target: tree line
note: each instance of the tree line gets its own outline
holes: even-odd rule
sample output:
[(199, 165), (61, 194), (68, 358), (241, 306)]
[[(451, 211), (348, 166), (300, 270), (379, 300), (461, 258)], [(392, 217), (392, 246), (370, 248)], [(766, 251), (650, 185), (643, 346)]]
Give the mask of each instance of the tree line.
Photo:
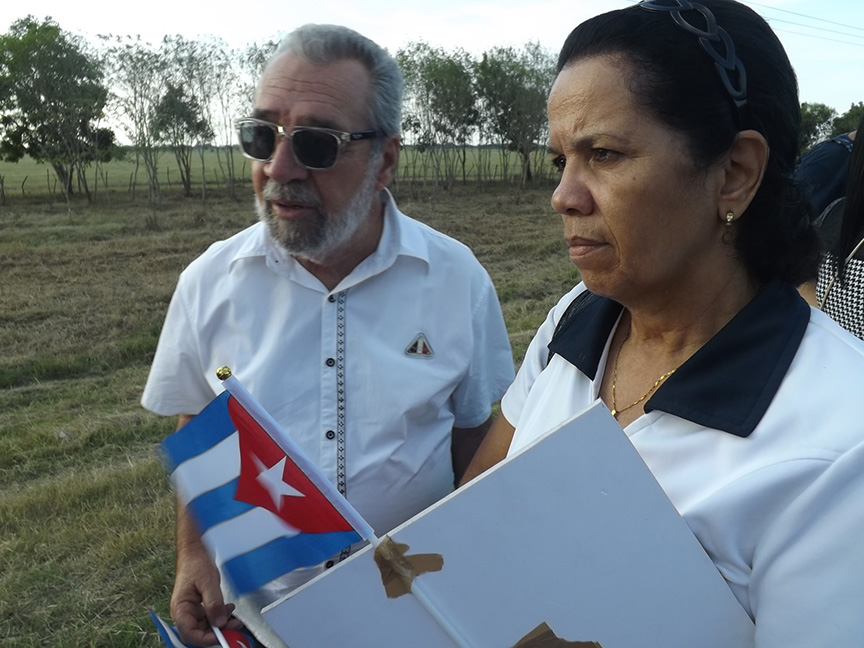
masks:
[[(163, 156), (173, 156), (185, 195), (193, 195), (193, 172), (198, 164), (204, 179), (205, 149), (215, 147), (219, 167), (216, 173), (234, 197), (236, 176), (233, 121), (251, 110), (255, 83), (278, 44), (278, 38), (237, 49), (218, 38), (168, 36), (156, 45), (131, 37), (101, 36), (95, 44), (62, 29), (54, 20), (28, 17), (15, 21), (6, 34), (0, 35), (0, 159), (15, 162), (26, 156), (51, 166), (66, 197), (77, 191), (90, 199), (94, 182), (99, 183), (101, 166), (123, 154), (135, 164), (133, 188), (144, 178), (150, 203), (158, 205), (163, 195), (158, 171)], [(422, 43), (413, 43), (395, 54), (405, 74), (404, 143), (412, 148), (410, 175), (452, 188), (457, 180), (511, 178), (522, 184), (533, 181), (545, 143), (545, 99), (554, 75), (553, 57), (534, 43), (521, 48), (494, 48), (475, 59), (461, 50), (451, 54)], [(202, 180), (201, 193), (206, 197), (207, 185)]]
[(802, 103), (802, 125), (799, 140), (799, 154), (807, 151), (820, 141), (855, 130), (860, 120), (864, 115), (864, 102), (858, 102), (850, 105), (850, 109), (843, 113), (839, 113), (834, 108), (822, 103)]
[[(131, 37), (101, 36), (95, 44), (66, 31), (50, 18), (39, 21), (30, 15), (13, 23), (7, 33), (0, 36), (0, 159), (14, 163), (26, 156), (51, 166), (67, 198), (76, 190), (91, 199), (91, 188), (86, 171), (95, 166), (95, 183), (100, 179), (100, 166), (119, 156), (130, 156), (136, 167), (131, 187), (138, 187), (138, 173), (145, 179), (150, 202), (158, 206), (162, 197), (157, 165), (165, 153), (174, 155), (185, 195), (192, 195), (192, 172), (197, 150), (199, 164), (204, 165), (204, 148), (218, 141), (233, 142), (233, 119), (249, 110), (255, 81), (277, 44), (275, 40), (234, 50), (219, 38), (188, 39), (171, 35), (156, 45)], [(233, 146), (219, 147), (219, 170), (233, 196), (236, 173)], [(117, 129), (130, 144), (120, 147)]]
[[(0, 159), (15, 162), (26, 156), (51, 166), (67, 199), (75, 191), (91, 199), (91, 182), (98, 183), (102, 165), (122, 155), (134, 161), (133, 192), (141, 174), (151, 204), (158, 205), (163, 197), (158, 171), (162, 156), (173, 156), (185, 195), (193, 196), (192, 175), (196, 165), (201, 169), (201, 196), (206, 198), (205, 149), (213, 146), (217, 152), (217, 173), (233, 198), (237, 179), (233, 129), (234, 119), (251, 111), (255, 83), (278, 44), (278, 38), (233, 49), (222, 38), (167, 36), (156, 45), (132, 37), (100, 36), (95, 44), (62, 29), (53, 19), (28, 17), (15, 21), (0, 39)], [(412, 149), (407, 176), (451, 188), (459, 181), (505, 179), (522, 186), (550, 173), (550, 165), (542, 165), (547, 135), (545, 101), (554, 78), (554, 56), (534, 42), (520, 47), (495, 47), (476, 57), (460, 49), (451, 52), (417, 41), (395, 52), (404, 75), (403, 142)], [(805, 104), (801, 151), (857, 122), (864, 109), (859, 103), (842, 115), (823, 104)], [(120, 147), (117, 129), (128, 144)]]

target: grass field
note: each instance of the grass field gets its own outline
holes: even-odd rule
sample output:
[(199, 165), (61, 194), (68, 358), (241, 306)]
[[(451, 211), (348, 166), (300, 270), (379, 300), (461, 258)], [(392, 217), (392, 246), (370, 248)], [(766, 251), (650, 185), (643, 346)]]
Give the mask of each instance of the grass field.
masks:
[[(250, 188), (240, 190), (250, 198), (238, 203), (213, 193), (206, 203), (169, 194), (159, 211), (120, 195), (89, 204), (36, 195), (12, 196), (7, 181), (7, 205), (0, 207), (0, 350), (0, 566), (0, 646), (20, 648), (153, 647), (160, 645), (146, 611), (151, 608), (166, 616), (173, 576), (173, 504), (169, 486), (154, 452), (157, 443), (173, 430), (174, 422), (144, 412), (138, 402), (166, 309), (179, 271), (214, 240), (228, 236), (253, 222)], [(452, 196), (439, 191), (400, 188), (397, 198), (405, 212), (467, 243), (490, 272), (498, 290), (517, 360), (550, 306), (577, 281), (577, 272), (569, 263), (558, 217), (549, 208), (550, 186), (519, 192), (509, 186), (484, 188), (457, 186)], [(4, 165), (0, 174), (12, 174)]]
[[(94, 200), (113, 202), (121, 196), (128, 200), (147, 195), (147, 177), (143, 165), (137, 166), (132, 152), (98, 167), (91, 165), (87, 172), (87, 183)], [(16, 163), (0, 162), (0, 178), (7, 203), (12, 204), (21, 200), (65, 200), (52, 169), (49, 165), (25, 158)], [(465, 177), (471, 184), (480, 177), (486, 182), (502, 182), (519, 183), (521, 170), (516, 154), (494, 149), (469, 148), (466, 156)], [(444, 154), (440, 150), (421, 153), (410, 146), (402, 150), (396, 186), (407, 185), (412, 189), (428, 190), (430, 185), (445, 183)], [(227, 187), (225, 166), (226, 150), (210, 149), (205, 150), (202, 163), (197, 151), (192, 155), (192, 179), (198, 186), (194, 192), (200, 197), (201, 177), (205, 176), (209, 187), (218, 190)], [(170, 195), (182, 189), (175, 159), (172, 152), (166, 151), (160, 155), (158, 165), (160, 186)], [(546, 160), (545, 150), (538, 149), (532, 160), (532, 168), (539, 181), (550, 181), (555, 173)], [(235, 149), (233, 153), (236, 179), (241, 182), (250, 180), (250, 163)], [(458, 185), (463, 179), (461, 165), (454, 172)], [(449, 150), (446, 155), (454, 159), (454, 153)]]

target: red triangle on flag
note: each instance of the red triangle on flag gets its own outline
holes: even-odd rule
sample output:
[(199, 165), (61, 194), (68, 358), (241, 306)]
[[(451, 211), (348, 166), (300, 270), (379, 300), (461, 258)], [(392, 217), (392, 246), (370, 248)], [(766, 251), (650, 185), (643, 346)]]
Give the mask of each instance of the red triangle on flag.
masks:
[(238, 430), (241, 464), (235, 499), (264, 508), (279, 516), (289, 525), (303, 532), (312, 533), (322, 533), (353, 530), (351, 526), (341, 514), (258, 423), (232, 396), (228, 401), (228, 410), (232, 421)]
[(222, 629), (221, 631), (224, 638), (228, 643), (231, 648), (253, 648), (253, 645), (250, 639), (242, 633), (238, 631), (227, 629)]

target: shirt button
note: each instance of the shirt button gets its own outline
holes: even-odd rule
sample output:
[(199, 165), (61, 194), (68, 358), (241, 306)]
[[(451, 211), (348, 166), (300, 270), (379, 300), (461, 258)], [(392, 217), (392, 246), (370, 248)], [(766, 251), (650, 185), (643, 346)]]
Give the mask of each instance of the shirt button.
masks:
[(332, 560), (328, 560), (325, 565), (327, 569), (328, 569), (334, 566), (334, 561)]
[(327, 440), (332, 440), (334, 439), (336, 435), (334, 431), (332, 430), (328, 430), (325, 435)]
[(328, 302), (333, 303), (337, 300), (336, 299), (335, 296), (331, 295), (329, 295), (328, 298)]
[(325, 362), (326, 366), (331, 367), (333, 367), (336, 363), (334, 359), (332, 358), (327, 358)]

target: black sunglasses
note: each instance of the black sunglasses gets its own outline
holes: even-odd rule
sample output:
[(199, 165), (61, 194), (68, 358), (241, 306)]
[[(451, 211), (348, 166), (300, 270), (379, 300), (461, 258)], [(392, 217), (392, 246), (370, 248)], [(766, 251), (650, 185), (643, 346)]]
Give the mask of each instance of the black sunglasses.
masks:
[(265, 163), (273, 159), (279, 136), (286, 138), (291, 142), (294, 159), (300, 165), (309, 170), (322, 170), (330, 168), (336, 163), (341, 146), (345, 143), (378, 137), (379, 133), (374, 130), (347, 132), (326, 128), (306, 126), (296, 126), (286, 130), (281, 125), (254, 118), (243, 118), (236, 121), (235, 125), (241, 150), (245, 157)]

